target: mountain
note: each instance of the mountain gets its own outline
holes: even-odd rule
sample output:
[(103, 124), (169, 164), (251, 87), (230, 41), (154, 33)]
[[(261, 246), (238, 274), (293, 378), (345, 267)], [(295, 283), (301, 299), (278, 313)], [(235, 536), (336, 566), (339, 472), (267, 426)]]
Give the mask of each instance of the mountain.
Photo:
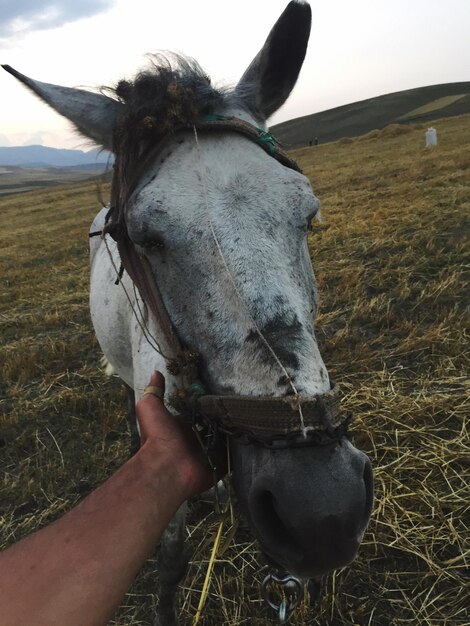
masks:
[(44, 167), (69, 167), (102, 164), (103, 168), (107, 164), (110, 157), (110, 153), (104, 150), (94, 149), (86, 152), (81, 150), (59, 149), (37, 145), (30, 146), (8, 147), (0, 147), (0, 166)]
[[(269, 128), (287, 149), (306, 146), (317, 136), (319, 143), (334, 141), (344, 137), (355, 137), (394, 123), (406, 124), (428, 122), (435, 119), (470, 113), (470, 82), (456, 82), (422, 87), (388, 94), (352, 103), (278, 124)], [(102, 164), (103, 168), (112, 161), (112, 155), (107, 151), (96, 149), (87, 152), (79, 150), (58, 149), (37, 145), (16, 147), (0, 147), (0, 166), (45, 167), (72, 167), (95, 164)]]
[(393, 93), (345, 105), (321, 112), (301, 117), (272, 126), (270, 130), (279, 141), (288, 149), (306, 146), (317, 137), (319, 143), (334, 141), (344, 137), (355, 137), (394, 123), (406, 124), (427, 122), (441, 118), (470, 113), (470, 82), (458, 82), (422, 87)]

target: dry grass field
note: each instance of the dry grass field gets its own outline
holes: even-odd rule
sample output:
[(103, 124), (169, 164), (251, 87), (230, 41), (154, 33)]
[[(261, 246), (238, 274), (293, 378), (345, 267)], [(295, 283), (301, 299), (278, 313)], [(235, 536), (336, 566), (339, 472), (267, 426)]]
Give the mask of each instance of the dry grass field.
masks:
[(351, 103), (277, 124), (271, 128), (275, 135), (290, 149), (306, 147), (316, 135), (320, 144), (339, 140), (345, 137), (355, 138), (377, 129), (384, 129), (387, 125), (400, 124), (432, 124), (435, 120), (470, 114), (470, 81), (432, 85), (391, 93)]
[(91, 165), (89, 169), (68, 167), (64, 168), (44, 167), (36, 167), (0, 166), (0, 196), (13, 195), (22, 192), (35, 191), (41, 188), (58, 186), (67, 183), (75, 183), (87, 180), (99, 175), (105, 166), (100, 169)]
[[(289, 622), (302, 626), (386, 626), (395, 625), (462, 626), (470, 624), (468, 579), (464, 578), (469, 556), (468, 438), (466, 428), (466, 372), (469, 350), (465, 335), (466, 292), (463, 279), (465, 263), (465, 220), (470, 208), (470, 119), (468, 115), (434, 122), (440, 143), (436, 148), (424, 149), (424, 127), (394, 126), (364, 136), (294, 152), (322, 201), (323, 222), (315, 225), (309, 241), (322, 299), (316, 332), (331, 376), (344, 388), (344, 407), (355, 414), (354, 440), (371, 458), (376, 478), (374, 513), (359, 556), (353, 564), (323, 580), (320, 600), (310, 608), (307, 596)], [(79, 184), (0, 199), (1, 231), (0, 308), (1, 496), (0, 545), (6, 546), (58, 517), (116, 469), (128, 457), (129, 437), (125, 417), (125, 397), (116, 379), (106, 380), (99, 368), (100, 353), (89, 322), (87, 303), (87, 228), (99, 206), (95, 186)], [(242, 520), (236, 528), (227, 522), (201, 624), (208, 626), (266, 625), (272, 622), (260, 598), (259, 585), (265, 567)], [(193, 556), (181, 596), (182, 625), (192, 625), (218, 520), (207, 505), (192, 503), (188, 533)], [(149, 625), (155, 598), (155, 559), (150, 559), (112, 622), (115, 626)]]

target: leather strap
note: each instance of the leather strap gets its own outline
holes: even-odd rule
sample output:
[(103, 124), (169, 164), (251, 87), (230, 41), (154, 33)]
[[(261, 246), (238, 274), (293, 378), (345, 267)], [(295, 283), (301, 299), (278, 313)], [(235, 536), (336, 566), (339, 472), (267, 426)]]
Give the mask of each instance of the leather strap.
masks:
[(166, 360), (169, 372), (180, 378), (183, 385), (187, 386), (197, 380), (197, 365), (198, 355), (194, 352), (184, 348), (175, 330), (163, 301), (157, 282), (147, 259), (139, 254), (131, 240), (127, 236), (117, 242), (119, 253), (123, 266), (138, 289), (142, 298), (154, 317), (162, 332), (164, 343), (161, 347), (162, 355)]
[(283, 165), (298, 172), (302, 172), (300, 166), (292, 159), (288, 155), (281, 147), (280, 143), (268, 132), (254, 126), (250, 123), (239, 118), (219, 116), (206, 116), (208, 119), (203, 118), (195, 125), (198, 130), (211, 131), (227, 131), (239, 133), (245, 136), (253, 141)]
[(231, 429), (238, 429), (263, 434), (269, 433), (286, 434), (300, 429), (299, 405), (302, 411), (304, 426), (310, 430), (324, 430), (333, 429), (341, 424), (339, 397), (340, 393), (339, 386), (335, 384), (330, 391), (318, 396), (294, 396), (272, 397), (228, 396), (206, 395), (199, 399), (200, 413), (209, 420), (219, 421), (224, 427)]

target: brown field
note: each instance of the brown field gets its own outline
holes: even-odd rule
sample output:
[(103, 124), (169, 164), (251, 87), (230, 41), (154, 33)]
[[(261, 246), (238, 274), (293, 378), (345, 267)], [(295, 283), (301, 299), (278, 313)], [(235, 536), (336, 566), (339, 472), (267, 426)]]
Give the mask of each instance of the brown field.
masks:
[[(315, 225), (309, 241), (322, 299), (316, 333), (331, 376), (344, 388), (344, 407), (355, 414), (354, 440), (371, 457), (376, 477), (374, 513), (358, 558), (352, 565), (324, 579), (318, 605), (309, 607), (308, 597), (289, 622), (303, 626), (386, 626), (395, 625), (463, 626), (470, 622), (468, 607), (469, 590), (465, 572), (469, 556), (468, 434), (466, 430), (466, 379), (469, 351), (465, 335), (466, 292), (462, 273), (469, 256), (464, 247), (465, 220), (470, 208), (470, 115), (432, 122), (438, 130), (439, 146), (425, 150), (423, 128), (394, 126), (356, 139), (297, 150), (296, 155), (322, 201), (323, 223)], [(3, 347), (0, 356), (0, 400), (2, 411), (0, 447), (2, 477), (0, 543), (4, 547), (61, 515), (122, 464), (128, 455), (129, 437), (125, 417), (125, 397), (116, 379), (107, 380), (99, 368), (100, 353), (88, 320), (88, 225), (99, 208), (95, 186), (81, 183), (0, 199), (1, 231), (0, 322)], [(265, 567), (242, 522), (237, 529), (227, 523), (202, 622), (205, 626), (265, 625), (271, 623), (258, 591)], [(195, 613), (218, 520), (208, 507), (193, 503), (188, 533), (193, 555), (180, 598), (182, 625), (189, 626)], [(116, 626), (150, 625), (155, 586), (155, 561), (152, 557), (146, 565), (112, 622)]]
[(98, 170), (92, 166), (88, 169), (84, 168), (75, 168), (71, 167), (63, 168), (33, 167), (33, 168), (13, 166), (0, 166), (0, 197), (7, 196), (29, 191), (34, 191), (41, 188), (58, 186), (67, 183), (73, 183), (88, 180), (98, 176)]

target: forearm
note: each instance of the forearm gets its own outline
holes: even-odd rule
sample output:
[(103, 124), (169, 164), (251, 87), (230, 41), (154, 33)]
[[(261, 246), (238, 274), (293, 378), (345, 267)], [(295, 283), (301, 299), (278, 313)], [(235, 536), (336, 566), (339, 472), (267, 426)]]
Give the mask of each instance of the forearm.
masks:
[(156, 545), (166, 525), (186, 497), (185, 487), (176, 474), (168, 456), (148, 462), (145, 446), (139, 453), (125, 464), (120, 470), (76, 507), (57, 522), (26, 538), (0, 555), (0, 626), (100, 626), (107, 623), (144, 562)]

